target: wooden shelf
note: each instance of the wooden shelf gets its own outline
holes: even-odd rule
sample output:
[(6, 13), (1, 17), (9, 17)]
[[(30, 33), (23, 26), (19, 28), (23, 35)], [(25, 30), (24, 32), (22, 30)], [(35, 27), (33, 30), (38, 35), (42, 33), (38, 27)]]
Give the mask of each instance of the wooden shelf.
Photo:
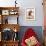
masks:
[(17, 23), (16, 25), (14, 24), (2, 24), (0, 25), (1, 31), (6, 28), (12, 29), (14, 31), (15, 28), (17, 31), (18, 32), (20, 28), (20, 27)]
[[(16, 32), (18, 33), (19, 30), (20, 28), (19, 24), (18, 24), (18, 17), (19, 17), (19, 7), (0, 7), (0, 20), (1, 20), (1, 24), (0, 24), (0, 32), (3, 33), (3, 31), (5, 29), (8, 28), (8, 29), (12, 29), (10, 30), (11, 31), (11, 30), (14, 31), (14, 34)], [(10, 39), (9, 41), (4, 41), (4, 39), (2, 39), (3, 37), (1, 37), (0, 46), (18, 46), (18, 41), (13, 41), (13, 39), (12, 40)], [(8, 24), (8, 19), (5, 20), (5, 16), (7, 18), (7, 15), (9, 17), (9, 16), (14, 16), (15, 17), (17, 16), (17, 24)], [(16, 12), (18, 12), (16, 13)], [(13, 38), (14, 38), (15, 36)], [(18, 37), (16, 36), (18, 38)], [(10, 12), (11, 12), (11, 13)], [(13, 35), (13, 34), (12, 34)], [(15, 35), (15, 34), (14, 35)], [(16, 34), (17, 35), (17, 34)], [(1, 35), (2, 36), (2, 35)], [(16, 40), (16, 39), (15, 40)], [(17, 40), (18, 40), (18, 39)]]
[[(0, 11), (1, 19), (1, 23), (3, 24), (3, 17), (5, 19), (5, 17), (10, 16), (17, 16), (17, 23), (18, 25), (18, 21), (19, 11), (19, 7), (0, 7)], [(7, 22), (8, 24), (8, 19)], [(5, 22), (7, 21), (4, 21), (4, 23)], [(11, 12), (13, 13), (10, 13)]]
[(19, 40), (14, 40), (16, 41), (9, 40), (11, 41), (2, 41), (6, 43), (11, 42), (9, 43), (15, 42), (19, 42)]
[(7, 10), (8, 9), (9, 10), (14, 9), (18, 10), (20, 8), (18, 7), (0, 7), (0, 10)]
[(16, 41), (4, 41), (6, 42), (3, 41), (2, 43), (2, 40), (0, 45), (5, 46), (18, 46), (18, 43), (20, 42)]

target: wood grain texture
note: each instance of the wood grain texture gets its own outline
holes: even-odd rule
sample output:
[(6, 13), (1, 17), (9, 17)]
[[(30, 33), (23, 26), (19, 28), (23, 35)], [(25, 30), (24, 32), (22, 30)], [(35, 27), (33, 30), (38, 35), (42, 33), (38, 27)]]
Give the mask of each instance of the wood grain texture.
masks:
[(0, 27), (1, 31), (3, 31), (3, 29), (8, 28), (12, 29), (14, 31), (15, 28), (18, 32), (20, 28), (20, 27), (17, 23), (16, 25), (14, 24), (1, 24)]

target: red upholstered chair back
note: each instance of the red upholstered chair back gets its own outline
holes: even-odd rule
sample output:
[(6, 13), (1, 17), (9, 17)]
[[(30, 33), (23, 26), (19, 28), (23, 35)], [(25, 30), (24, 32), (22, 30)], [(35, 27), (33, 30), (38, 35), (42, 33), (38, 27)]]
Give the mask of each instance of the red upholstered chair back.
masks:
[(23, 38), (22, 39), (21, 45), (24, 46), (26, 46), (25, 39), (29, 39), (28, 38), (33, 36), (36, 37), (37, 37), (37, 36), (33, 29), (32, 28), (28, 28), (30, 29), (27, 29), (25, 33)]

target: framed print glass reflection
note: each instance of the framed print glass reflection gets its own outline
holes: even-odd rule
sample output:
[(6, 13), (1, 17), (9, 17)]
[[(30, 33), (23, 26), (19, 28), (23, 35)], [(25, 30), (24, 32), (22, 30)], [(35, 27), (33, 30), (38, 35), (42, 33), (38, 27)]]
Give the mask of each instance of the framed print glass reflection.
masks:
[(35, 8), (27, 8), (26, 11), (26, 16), (25, 14), (26, 20), (35, 20)]

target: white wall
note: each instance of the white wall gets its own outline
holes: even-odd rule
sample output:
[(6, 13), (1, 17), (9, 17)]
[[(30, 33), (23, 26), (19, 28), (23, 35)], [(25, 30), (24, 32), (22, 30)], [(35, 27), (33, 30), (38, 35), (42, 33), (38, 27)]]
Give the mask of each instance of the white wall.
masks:
[[(43, 11), (42, 0), (23, 0), (25, 1), (22, 0), (17, 2), (20, 2), (21, 6), (22, 6), (21, 11), (20, 18), (21, 18), (20, 22), (22, 26), (26, 26), (24, 25), (29, 26), (42, 26), (43, 24)], [(25, 12), (27, 8), (35, 8), (36, 20), (34, 21), (27, 21), (29, 22), (25, 21)]]
[[(19, 24), (22, 26), (43, 26), (43, 11), (42, 0), (17, 0), (18, 4), (20, 8), (19, 12), (20, 10), (19, 14), (20, 12), (19, 16), (20, 14), (19, 20)], [(34, 21), (26, 21), (25, 18), (25, 13), (27, 8), (35, 8), (35, 17), (36, 17)], [(0, 0), (0, 6), (14, 6), (15, 5), (14, 1), (16, 0), (8, 0), (10, 1), (6, 0)]]

